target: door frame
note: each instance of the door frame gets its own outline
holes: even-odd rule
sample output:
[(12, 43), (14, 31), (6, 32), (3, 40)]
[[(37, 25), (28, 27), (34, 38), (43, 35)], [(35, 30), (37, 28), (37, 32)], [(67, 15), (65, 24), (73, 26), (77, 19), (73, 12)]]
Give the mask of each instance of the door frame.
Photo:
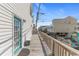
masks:
[[(17, 54), (22, 47), (22, 19), (19, 17), (15, 15), (13, 15), (13, 19), (12, 30), (12, 39), (13, 37), (12, 42), (12, 54), (13, 56)], [(14, 44), (14, 22), (16, 17), (20, 22), (20, 47), (16, 49), (18, 50), (15, 51)]]

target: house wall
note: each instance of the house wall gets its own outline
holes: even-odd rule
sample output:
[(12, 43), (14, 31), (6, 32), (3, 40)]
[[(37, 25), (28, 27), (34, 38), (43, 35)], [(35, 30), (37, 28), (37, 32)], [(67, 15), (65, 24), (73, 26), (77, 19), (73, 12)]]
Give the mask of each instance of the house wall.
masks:
[(74, 31), (79, 31), (79, 23), (77, 23), (75, 28), (76, 30)]
[(65, 22), (67, 23), (67, 26), (69, 30), (69, 32), (73, 32), (77, 29), (75, 29), (77, 22), (78, 21), (74, 18), (68, 18), (68, 20), (67, 18)]
[(64, 32), (68, 32), (67, 25), (64, 20), (57, 20), (53, 22), (54, 28), (53, 27), (54, 31), (55, 32), (59, 32), (60, 33)]
[[(22, 19), (22, 47), (24, 47), (24, 41), (26, 40), (30, 40), (31, 39), (32, 31), (32, 18), (30, 14), (30, 8), (31, 4), (25, 3), (14, 3), (16, 4), (12, 3), (5, 3), (7, 4), (2, 3), (1, 5), (0, 3), (0, 55), (5, 56), (9, 55), (7, 56), (12, 55), (13, 47), (13, 36), (12, 38), (13, 34), (13, 19), (14, 21), (13, 16), (15, 15), (20, 18)], [(26, 22), (23, 22), (23, 18), (25, 21)]]
[(67, 19), (59, 20), (54, 20), (53, 23), (54, 28), (54, 32), (58, 32), (61, 33), (66, 32), (70, 33), (75, 31), (76, 23), (77, 23), (75, 19), (69, 19), (71, 18)]

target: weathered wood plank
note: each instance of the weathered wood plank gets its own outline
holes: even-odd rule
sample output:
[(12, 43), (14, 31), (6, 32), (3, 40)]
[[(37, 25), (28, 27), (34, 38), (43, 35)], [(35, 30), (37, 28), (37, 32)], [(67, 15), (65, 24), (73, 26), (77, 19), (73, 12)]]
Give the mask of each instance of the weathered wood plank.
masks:
[(28, 55), (33, 56), (44, 56), (44, 55), (41, 43), (39, 38), (37, 34), (33, 34), (32, 39), (30, 43), (30, 54)]

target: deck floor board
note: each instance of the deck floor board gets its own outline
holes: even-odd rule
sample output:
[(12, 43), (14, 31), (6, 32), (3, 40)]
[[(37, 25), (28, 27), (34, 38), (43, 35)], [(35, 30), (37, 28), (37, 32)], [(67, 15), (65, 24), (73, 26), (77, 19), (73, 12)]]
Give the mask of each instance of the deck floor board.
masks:
[(33, 34), (32, 37), (32, 39), (30, 43), (30, 54), (28, 55), (33, 56), (44, 56), (44, 55), (41, 43), (37, 34)]

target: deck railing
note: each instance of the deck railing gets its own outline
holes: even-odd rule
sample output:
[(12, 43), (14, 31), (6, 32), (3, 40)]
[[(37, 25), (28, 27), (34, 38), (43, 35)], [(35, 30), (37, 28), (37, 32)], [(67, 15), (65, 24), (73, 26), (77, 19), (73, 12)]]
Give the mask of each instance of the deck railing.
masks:
[(39, 32), (39, 34), (43, 39), (43, 41), (45, 41), (47, 45), (50, 49), (52, 51), (52, 55), (55, 56), (79, 56), (79, 51), (65, 44), (60, 41), (59, 41), (56, 39), (55, 39), (52, 37), (42, 32)]

